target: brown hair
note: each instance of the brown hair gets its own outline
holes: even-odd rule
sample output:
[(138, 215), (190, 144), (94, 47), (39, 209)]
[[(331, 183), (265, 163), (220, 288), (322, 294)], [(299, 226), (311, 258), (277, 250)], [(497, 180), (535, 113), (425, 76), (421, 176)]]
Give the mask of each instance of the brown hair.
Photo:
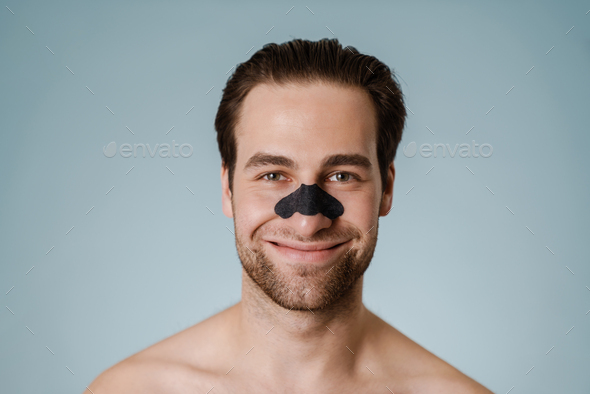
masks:
[(323, 39), (315, 42), (307, 40), (297, 39), (280, 44), (270, 43), (265, 45), (247, 61), (239, 64), (235, 71), (228, 79), (217, 113), (214, 126), (217, 132), (217, 140), (223, 164), (229, 171), (229, 188), (231, 192), (237, 157), (237, 143), (235, 133), (242, 103), (252, 88), (259, 84), (268, 83), (279, 84), (325, 82), (348, 87), (359, 87), (371, 96), (377, 115), (377, 152), (383, 192), (387, 184), (387, 167), (393, 162), (405, 123), (406, 113), (402, 92), (394, 74), (388, 66), (372, 56), (361, 54), (352, 46), (342, 47), (338, 39)]

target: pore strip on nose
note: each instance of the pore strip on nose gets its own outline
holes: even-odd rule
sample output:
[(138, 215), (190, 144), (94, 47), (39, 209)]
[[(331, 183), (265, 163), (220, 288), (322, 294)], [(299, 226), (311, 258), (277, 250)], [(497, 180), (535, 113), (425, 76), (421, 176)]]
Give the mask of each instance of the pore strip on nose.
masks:
[(280, 200), (275, 206), (275, 211), (281, 218), (285, 219), (290, 218), (296, 211), (303, 215), (312, 216), (320, 213), (332, 220), (342, 215), (344, 211), (344, 207), (338, 200), (322, 189), (316, 183), (310, 186), (302, 184), (297, 190)]

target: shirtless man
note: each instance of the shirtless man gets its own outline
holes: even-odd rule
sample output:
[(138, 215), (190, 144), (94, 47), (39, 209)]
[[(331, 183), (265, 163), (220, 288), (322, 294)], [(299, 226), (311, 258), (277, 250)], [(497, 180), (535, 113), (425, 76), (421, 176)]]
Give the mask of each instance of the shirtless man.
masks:
[(392, 207), (395, 172), (393, 161), (405, 121), (405, 108), (399, 88), (386, 65), (349, 47), (343, 49), (337, 40), (306, 41), (296, 40), (283, 44), (267, 45), (236, 70), (226, 87), (215, 122), (222, 159), (221, 177), (223, 213), (234, 220), (237, 251), (242, 265), (242, 299), (237, 304), (106, 369), (88, 388), (93, 394), (120, 393), (354, 393), (437, 394), (488, 393), (492, 392), (417, 344), (368, 310), (362, 303), (363, 275), (373, 256), (377, 241), (379, 216), (386, 216)]

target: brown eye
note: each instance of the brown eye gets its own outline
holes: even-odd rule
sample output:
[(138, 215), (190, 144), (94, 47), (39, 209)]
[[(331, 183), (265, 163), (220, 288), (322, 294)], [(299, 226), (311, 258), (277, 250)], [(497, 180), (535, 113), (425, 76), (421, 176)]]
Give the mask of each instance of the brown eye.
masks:
[(277, 173), (269, 173), (264, 175), (264, 178), (270, 181), (275, 181), (280, 179), (281, 174)]
[(340, 182), (346, 182), (350, 180), (350, 174), (346, 173), (339, 173), (335, 174), (331, 177), (328, 179), (335, 177), (336, 177), (336, 180)]

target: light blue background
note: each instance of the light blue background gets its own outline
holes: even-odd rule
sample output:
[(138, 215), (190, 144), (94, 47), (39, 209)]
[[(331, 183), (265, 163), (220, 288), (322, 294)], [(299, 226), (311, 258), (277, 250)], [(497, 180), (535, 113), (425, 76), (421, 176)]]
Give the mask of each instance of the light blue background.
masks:
[[(221, 213), (219, 172), (220, 162), (213, 124), (222, 89), (233, 68), (268, 42), (334, 37), (380, 59), (398, 73), (410, 113), (396, 161), (395, 206), (388, 217), (381, 218), (377, 250), (365, 278), (364, 301), (369, 308), (421, 345), (497, 393), (567, 393), (590, 393), (590, 305), (588, 131), (590, 48), (590, 5), (587, 1), (549, 2), (335, 2), (121, 2), (3, 0), (0, 12), (0, 282), (0, 392), (80, 393), (104, 369), (136, 352), (234, 304), (240, 299), (241, 273), (232, 233), (233, 223)], [(156, 144), (175, 142), (194, 146), (191, 158), (106, 158), (101, 150), (110, 142)], [(402, 148), (411, 142), (461, 144), (473, 141), (494, 146), (491, 158), (405, 157)]]

